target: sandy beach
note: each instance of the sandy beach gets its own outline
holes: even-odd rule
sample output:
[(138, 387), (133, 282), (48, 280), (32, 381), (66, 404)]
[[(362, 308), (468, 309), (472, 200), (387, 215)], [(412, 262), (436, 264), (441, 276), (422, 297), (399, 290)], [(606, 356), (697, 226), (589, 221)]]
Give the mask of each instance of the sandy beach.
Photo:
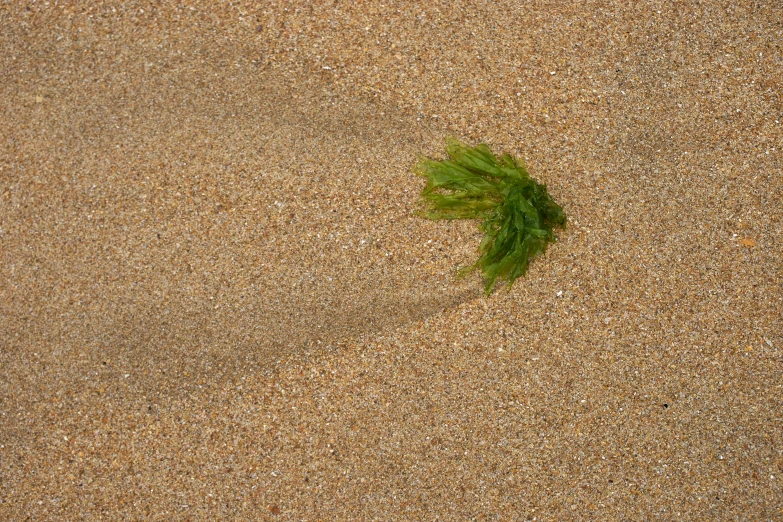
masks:
[[(0, 520), (782, 520), (783, 504), (783, 6), (778, 2), (575, 2), (220, 2), (0, 2)], [(516, 284), (485, 297), (480, 273), (457, 279), (456, 270), (475, 261), (482, 236), (475, 221), (429, 221), (415, 215), (424, 181), (410, 171), (419, 156), (443, 158), (446, 135), (523, 157), (530, 172), (566, 210), (569, 226)]]

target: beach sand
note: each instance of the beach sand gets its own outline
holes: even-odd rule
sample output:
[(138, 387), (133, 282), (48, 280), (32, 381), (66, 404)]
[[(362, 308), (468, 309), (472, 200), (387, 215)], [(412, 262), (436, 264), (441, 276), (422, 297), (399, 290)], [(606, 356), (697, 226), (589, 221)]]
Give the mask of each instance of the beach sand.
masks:
[[(161, 6), (156, 2), (37, 2), (0, 4), (0, 520), (777, 520), (783, 518), (783, 161), (783, 9), (778, 2), (737, 3), (507, 2), (329, 2), (233, 3)], [(517, 284), (484, 297), (479, 273), (458, 280), (455, 269), (475, 261), (481, 236), (474, 221), (434, 222), (414, 216), (423, 181), (409, 170), (419, 155), (442, 158), (447, 134), (518, 155), (568, 213), (568, 228)]]

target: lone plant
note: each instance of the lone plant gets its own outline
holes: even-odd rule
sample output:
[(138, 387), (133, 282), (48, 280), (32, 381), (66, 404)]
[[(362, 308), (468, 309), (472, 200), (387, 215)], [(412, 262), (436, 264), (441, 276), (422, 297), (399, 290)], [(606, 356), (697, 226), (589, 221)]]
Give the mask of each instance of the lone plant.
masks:
[(472, 148), (450, 136), (446, 141), (450, 160), (440, 161), (422, 157), (413, 167), (413, 172), (428, 179), (421, 196), (426, 209), (418, 214), (430, 219), (483, 219), (480, 228), (486, 235), (478, 248), (482, 255), (474, 264), (461, 269), (459, 274), (464, 275), (478, 268), (482, 270), (485, 280), (485, 294), (490, 295), (498, 278), (506, 279), (510, 288), (516, 279), (526, 273), (530, 259), (543, 252), (549, 243), (556, 241), (552, 226), (566, 227), (566, 213), (549, 195), (545, 185), (537, 182), (529, 175), (523, 162), (507, 154), (497, 158), (484, 143)]

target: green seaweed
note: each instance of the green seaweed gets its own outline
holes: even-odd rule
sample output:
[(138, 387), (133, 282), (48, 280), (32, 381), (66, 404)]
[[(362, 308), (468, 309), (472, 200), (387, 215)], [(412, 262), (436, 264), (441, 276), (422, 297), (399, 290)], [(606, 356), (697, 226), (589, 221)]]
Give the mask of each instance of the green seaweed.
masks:
[(480, 229), (486, 234), (479, 247), (481, 255), (475, 264), (462, 268), (459, 274), (464, 275), (478, 268), (482, 270), (485, 280), (485, 294), (490, 295), (499, 278), (507, 280), (509, 289), (516, 279), (525, 275), (530, 259), (544, 252), (549, 243), (556, 241), (552, 226), (566, 228), (566, 213), (548, 194), (546, 186), (531, 178), (523, 162), (505, 154), (497, 158), (485, 143), (471, 147), (450, 136), (446, 140), (450, 160), (439, 161), (423, 157), (413, 166), (413, 172), (427, 179), (427, 183), (421, 194), (421, 201), (427, 209), (417, 214), (430, 219), (481, 219)]

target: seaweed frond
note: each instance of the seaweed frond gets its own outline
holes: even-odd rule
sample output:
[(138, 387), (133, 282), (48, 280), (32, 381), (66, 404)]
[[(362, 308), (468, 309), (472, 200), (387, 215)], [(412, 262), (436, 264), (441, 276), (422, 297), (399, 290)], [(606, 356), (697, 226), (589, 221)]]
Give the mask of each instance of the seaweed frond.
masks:
[(564, 210), (551, 199), (545, 186), (530, 177), (524, 164), (506, 153), (498, 159), (484, 143), (471, 147), (452, 137), (447, 137), (447, 151), (452, 160), (440, 161), (422, 157), (413, 167), (414, 173), (426, 178), (427, 183), (420, 197), (426, 209), (418, 214), (429, 219), (481, 219), (480, 229), (486, 234), (479, 247), (481, 255), (476, 263), (460, 270), (462, 276), (480, 267), (485, 279), (485, 293), (490, 295), (498, 278), (508, 280), (509, 289), (516, 279), (526, 273), (530, 259), (544, 252), (549, 243), (556, 241), (552, 227), (566, 228), (566, 216)]

